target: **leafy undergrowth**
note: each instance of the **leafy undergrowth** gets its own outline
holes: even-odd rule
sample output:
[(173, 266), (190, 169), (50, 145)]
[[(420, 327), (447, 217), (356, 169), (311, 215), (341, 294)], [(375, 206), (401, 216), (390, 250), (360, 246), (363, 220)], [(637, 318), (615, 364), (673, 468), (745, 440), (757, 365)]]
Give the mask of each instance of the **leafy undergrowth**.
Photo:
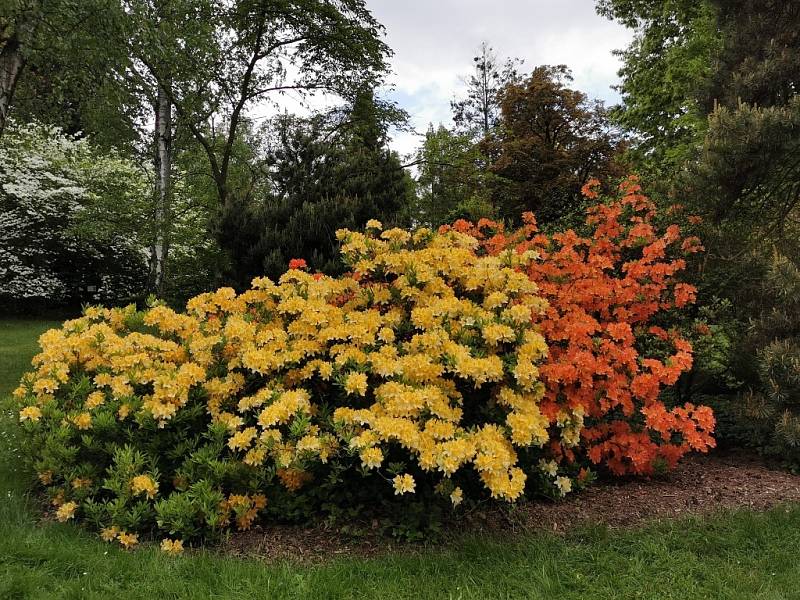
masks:
[[(153, 546), (130, 552), (103, 543), (72, 524), (39, 523), (35, 501), (25, 496), (31, 474), (19, 471), (7, 415), (2, 416), (0, 434), (0, 598), (210, 598), (518, 598), (732, 598), (793, 598), (800, 587), (795, 548), (800, 544), (800, 507), (791, 506), (760, 513), (744, 511), (670, 521), (635, 530), (611, 531), (603, 527), (581, 528), (563, 537), (542, 533), (523, 535), (510, 543), (497, 536), (471, 536), (444, 550), (422, 549), (418, 552), (395, 553), (371, 559), (343, 558), (312, 566), (280, 562), (270, 564), (220, 555), (215, 550), (193, 551), (182, 557), (169, 557)], [(36, 335), (52, 325), (44, 322), (2, 322), (0, 329), (0, 348), (3, 352), (1, 389), (8, 390), (34, 350)]]

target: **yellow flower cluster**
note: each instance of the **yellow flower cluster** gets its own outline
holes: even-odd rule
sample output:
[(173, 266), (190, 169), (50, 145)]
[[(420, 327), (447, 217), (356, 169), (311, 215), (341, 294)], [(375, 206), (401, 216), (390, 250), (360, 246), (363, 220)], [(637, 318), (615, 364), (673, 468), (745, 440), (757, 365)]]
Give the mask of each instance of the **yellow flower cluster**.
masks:
[(226, 520), (232, 515), (235, 520), (239, 530), (244, 530), (249, 529), (256, 517), (259, 511), (263, 509), (266, 505), (267, 500), (265, 496), (261, 494), (249, 495), (232, 494), (220, 504), (220, 512), (224, 515)]
[[(338, 231), (343, 256), (354, 272), (338, 279), (291, 268), (277, 283), (258, 277), (242, 295), (226, 288), (192, 298), (184, 315), (159, 304), (142, 314), (132, 308), (91, 310), (40, 337), (41, 353), (15, 393), (21, 404), (19, 416), (31, 430), (51, 421), (86, 435), (112, 420), (134, 429), (149, 420), (164, 428), (191, 402), (204, 402), (210, 422), (227, 430), (226, 460), (237, 460), (253, 468), (268, 468), (288, 490), (298, 490), (312, 480), (311, 467), (333, 460), (353, 461), (363, 469), (382, 471), (390, 455), (404, 457), (406, 472), (392, 479), (396, 494), (413, 493), (421, 483), (421, 473), (447, 483), (442, 492), (455, 506), (463, 500), (461, 489), (448, 482), (464, 467), (475, 469), (493, 497), (514, 500), (522, 493), (526, 480), (516, 457), (519, 448), (544, 446), (557, 429), (566, 443), (576, 438), (581, 419), (570, 414), (554, 424), (538, 408), (544, 392), (537, 366), (547, 355), (547, 344), (531, 319), (548, 307), (525, 272), (537, 255), (532, 251), (484, 255), (476, 238), (457, 232), (383, 230), (377, 221), (371, 221), (366, 233)], [(245, 529), (267, 500), (257, 495), (230, 495), (220, 508)], [(128, 482), (132, 495), (156, 499), (162, 491), (150, 475), (136, 475)], [(112, 537), (127, 546), (136, 542), (125, 533), (115, 531)], [(50, 481), (57, 486), (66, 475), (52, 472)], [(77, 396), (73, 376), (83, 379)]]
[(62, 522), (66, 521), (74, 517), (78, 505), (74, 502), (67, 502), (58, 507), (56, 514), (57, 519)]
[(131, 490), (135, 496), (136, 495), (144, 494), (148, 499), (154, 499), (158, 490), (158, 485), (149, 475), (137, 475), (131, 481)]
[(137, 534), (125, 531), (114, 525), (109, 527), (103, 528), (100, 532), (100, 536), (104, 541), (109, 542), (117, 541), (122, 546), (127, 549), (135, 547), (139, 542)]
[[(83, 317), (65, 322), (63, 328), (50, 330), (40, 337), (42, 352), (34, 358), (35, 371), (26, 375), (13, 395), (30, 403), (20, 411), (20, 420), (39, 421), (44, 408), (55, 401), (58, 393), (69, 381), (70, 373), (79, 369), (92, 375), (93, 390), (85, 398), (82, 405), (61, 405), (60, 409), (68, 409), (65, 421), (79, 430), (90, 430), (93, 425), (93, 412), (106, 404), (108, 398), (123, 402), (118, 405), (118, 418), (125, 419), (133, 407), (144, 409), (163, 425), (187, 402), (190, 388), (206, 380), (206, 366), (193, 361), (187, 346), (194, 336), (201, 336), (198, 319), (177, 314), (164, 307), (155, 307), (146, 314), (145, 322), (172, 336), (128, 331), (126, 323), (136, 312), (133, 306), (122, 309), (89, 308)], [(140, 395), (135, 390), (146, 388), (150, 391)]]
[[(536, 364), (548, 353), (544, 338), (531, 326), (531, 313), (539, 313), (546, 307), (523, 270), (537, 255), (508, 253), (495, 257), (477, 255), (475, 238), (458, 233), (436, 234), (421, 229), (412, 235), (397, 229), (376, 235), (339, 231), (345, 256), (361, 275), (361, 295), (368, 296), (359, 308), (374, 313), (371, 332), (392, 331), (360, 342), (350, 334), (351, 344), (341, 349), (369, 376), (359, 380), (360, 394), (373, 402), (366, 407), (341, 406), (333, 414), (349, 436), (348, 446), (359, 454), (363, 468), (380, 468), (388, 446), (401, 446), (422, 469), (448, 478), (469, 463), (477, 470), (493, 497), (515, 500), (524, 490), (525, 475), (518, 467), (515, 447), (542, 446), (549, 440), (547, 419), (537, 408), (545, 390), (539, 381)], [(504, 419), (497, 422), (470, 422), (464, 416), (466, 403), (472, 402), (476, 388), (485, 388), (490, 403), (504, 407)], [(397, 494), (414, 491), (414, 479), (408, 474), (393, 479)], [(461, 502), (461, 489), (450, 495), (454, 504)], [(355, 388), (349, 374), (345, 389)]]
[(161, 550), (167, 554), (175, 556), (182, 554), (184, 549), (182, 540), (172, 540), (168, 538), (161, 541)]

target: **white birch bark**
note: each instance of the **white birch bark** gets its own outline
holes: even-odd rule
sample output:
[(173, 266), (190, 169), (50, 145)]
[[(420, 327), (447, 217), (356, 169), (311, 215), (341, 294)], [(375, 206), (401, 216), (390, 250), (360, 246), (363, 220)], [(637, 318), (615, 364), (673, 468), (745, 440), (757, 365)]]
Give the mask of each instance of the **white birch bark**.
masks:
[(151, 288), (158, 296), (163, 295), (167, 260), (169, 249), (169, 235), (171, 216), (171, 196), (172, 120), (171, 103), (162, 87), (158, 86), (157, 96), (155, 106), (155, 126), (156, 142), (155, 165), (156, 178), (155, 193), (154, 228), (155, 233), (151, 250), (150, 272)]

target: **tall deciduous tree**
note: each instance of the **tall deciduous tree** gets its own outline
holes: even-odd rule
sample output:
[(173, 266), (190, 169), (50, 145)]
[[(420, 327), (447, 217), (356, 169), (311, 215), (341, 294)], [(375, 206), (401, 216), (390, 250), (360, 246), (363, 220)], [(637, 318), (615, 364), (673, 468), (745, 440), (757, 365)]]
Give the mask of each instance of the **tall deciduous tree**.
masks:
[[(351, 98), (364, 84), (375, 85), (387, 69), (386, 59), (390, 51), (380, 38), (382, 28), (367, 9), (363, 0), (292, 0), (276, 3), (266, 3), (260, 0), (240, 0), (232, 3), (210, 0), (173, 0), (170, 11), (180, 13), (180, 19), (165, 20), (160, 29), (144, 28), (135, 45), (135, 54), (167, 94), (180, 120), (205, 151), (221, 208), (228, 213), (235, 200), (229, 181), (234, 148), (239, 130), (253, 104), (289, 91), (303, 95), (314, 91), (327, 91)], [(139, 16), (139, 22), (144, 23), (151, 8), (145, 0), (130, 0), (131, 13)]]
[(570, 72), (564, 65), (536, 67), (528, 78), (506, 86), (500, 96), (501, 113), (499, 126), (482, 144), (486, 154), (491, 160), (490, 170), (500, 178), (494, 182), (493, 201), (504, 217), (517, 221), (525, 211), (533, 211), (541, 222), (548, 223), (583, 212), (584, 202), (579, 190), (593, 176), (607, 182), (622, 174), (618, 160), (622, 142), (618, 133), (609, 123), (604, 106), (598, 101), (590, 101), (583, 92), (567, 87), (573, 80)]
[(154, 216), (155, 233), (150, 247), (150, 264), (149, 287), (160, 296), (164, 294), (170, 239), (172, 204), (172, 144), (173, 130), (171, 102), (163, 87), (158, 84), (154, 109), (155, 115), (155, 170), (156, 174)]
[(705, 130), (705, 112), (698, 102), (698, 94), (711, 74), (722, 43), (718, 28), (715, 6), (707, 0), (598, 0), (597, 7), (601, 14), (615, 19), (634, 30), (634, 39), (628, 47), (617, 52), (624, 62), (620, 71), (621, 83), (618, 88), (624, 102), (615, 109), (613, 116), (619, 124), (637, 134), (639, 141), (632, 150), (639, 167), (665, 174), (678, 168), (691, 157), (698, 140)]
[(115, 77), (128, 59), (121, 30), (120, 7), (118, 0), (7, 0), (0, 4), (0, 136), (13, 109), (21, 119), (34, 119), (60, 127), (69, 133), (115, 130), (106, 139), (130, 141), (131, 121), (130, 107), (123, 87)]

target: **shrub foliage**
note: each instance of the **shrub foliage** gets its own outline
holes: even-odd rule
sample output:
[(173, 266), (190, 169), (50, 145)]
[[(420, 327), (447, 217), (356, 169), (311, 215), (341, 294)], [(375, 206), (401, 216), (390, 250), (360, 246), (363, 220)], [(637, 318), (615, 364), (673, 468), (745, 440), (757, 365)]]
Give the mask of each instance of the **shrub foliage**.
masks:
[(697, 251), (697, 240), (682, 240), (676, 226), (656, 234), (652, 206), (629, 181), (623, 199), (593, 208), (588, 223), (595, 233), (584, 239), (571, 231), (550, 237), (539, 234), (531, 216), (520, 231), (506, 232), (489, 221), (410, 233), (369, 222), (365, 233), (340, 230), (342, 254), (352, 272), (340, 279), (306, 272), (303, 260), (293, 261), (278, 283), (260, 277), (241, 295), (227, 288), (192, 298), (183, 314), (158, 304), (147, 310), (89, 308), (83, 316), (41, 336), (41, 353), (15, 393), (36, 470), (61, 520), (82, 517), (94, 524), (105, 538), (132, 547), (140, 534), (163, 536), (166, 551), (178, 552), (185, 540), (249, 527), (260, 513), (294, 519), (355, 501), (378, 503), (394, 497), (419, 497), (423, 507), (485, 497), (514, 501), (524, 493), (558, 496), (589, 480), (591, 462), (615, 473), (650, 473), (660, 465), (671, 466), (687, 451), (712, 447), (713, 417), (709, 409), (690, 405), (668, 409), (657, 398), (691, 363), (691, 347), (677, 334), (650, 324), (659, 313), (691, 302), (692, 289), (676, 280), (684, 261), (667, 257), (668, 251)]

